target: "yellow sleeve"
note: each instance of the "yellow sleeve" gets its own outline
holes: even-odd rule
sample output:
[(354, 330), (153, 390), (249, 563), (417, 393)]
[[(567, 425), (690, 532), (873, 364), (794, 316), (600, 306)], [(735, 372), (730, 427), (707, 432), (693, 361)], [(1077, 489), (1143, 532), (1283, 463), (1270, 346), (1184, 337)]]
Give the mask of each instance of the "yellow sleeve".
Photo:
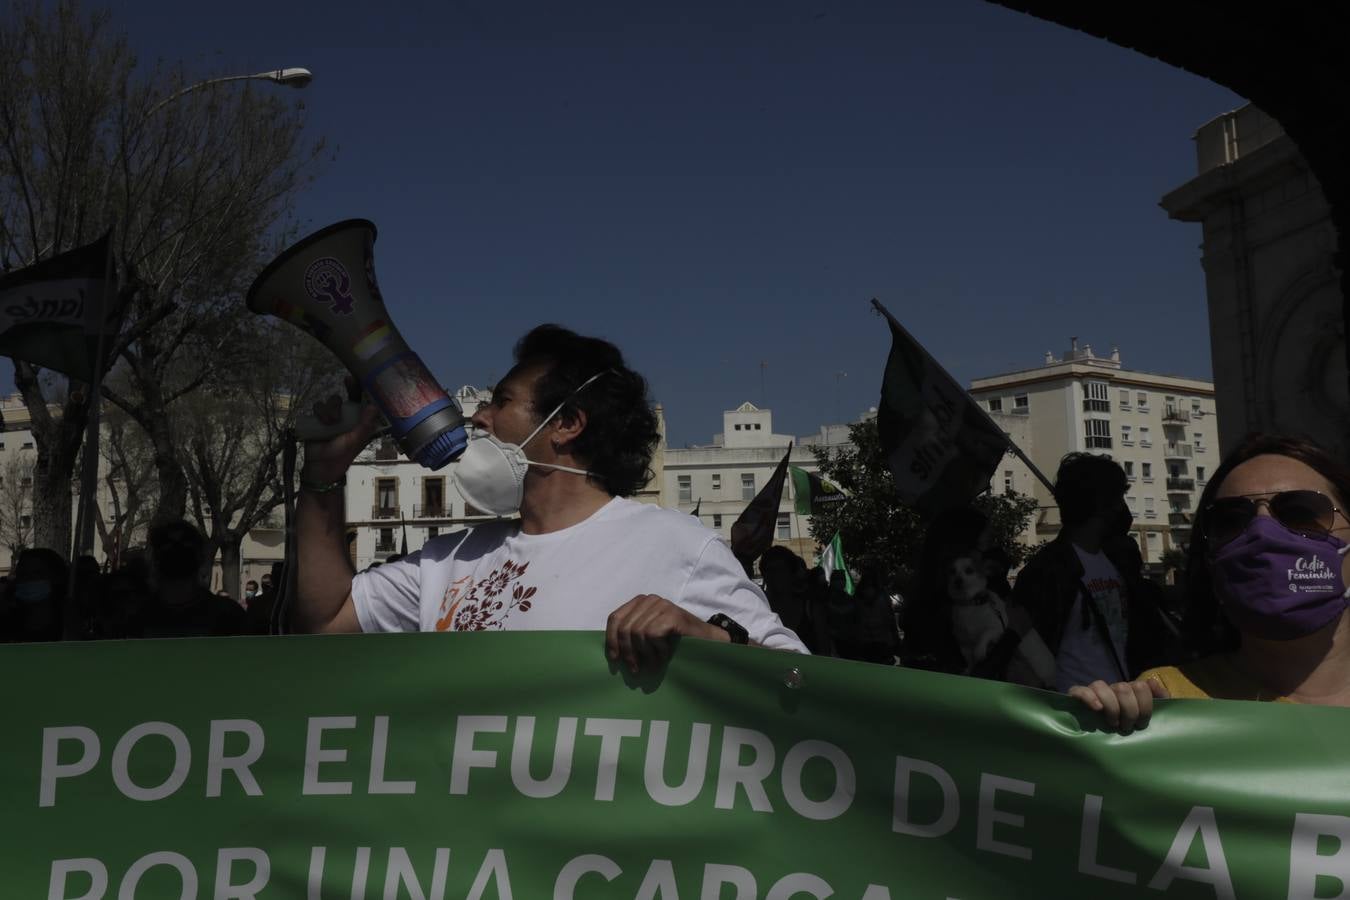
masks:
[(1208, 699), (1210, 695), (1197, 686), (1176, 667), (1166, 666), (1147, 670), (1140, 676), (1140, 680), (1157, 679), (1166, 690), (1170, 698), (1177, 699)]

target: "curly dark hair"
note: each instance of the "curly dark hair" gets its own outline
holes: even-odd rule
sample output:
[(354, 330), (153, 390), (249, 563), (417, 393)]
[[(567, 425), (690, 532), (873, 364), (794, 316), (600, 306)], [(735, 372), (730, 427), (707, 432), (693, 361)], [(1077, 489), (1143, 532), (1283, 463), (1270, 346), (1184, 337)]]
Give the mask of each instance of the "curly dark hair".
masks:
[[(637, 493), (653, 476), (649, 465), (660, 438), (657, 419), (651, 404), (646, 380), (627, 366), (619, 349), (609, 341), (583, 336), (555, 324), (545, 324), (532, 329), (515, 345), (513, 374), (527, 367), (543, 364), (545, 368), (534, 384), (532, 403), (541, 416), (563, 403), (558, 416), (568, 423), (579, 413), (585, 415), (586, 425), (571, 449), (609, 494), (626, 497)], [(597, 373), (601, 376), (577, 393), (578, 388)]]
[(1238, 466), (1256, 457), (1270, 455), (1289, 457), (1304, 463), (1327, 479), (1333, 487), (1337, 504), (1342, 510), (1350, 510), (1350, 466), (1332, 455), (1312, 440), (1297, 436), (1250, 433), (1224, 459), (1211, 476), (1199, 500), (1190, 543), (1187, 549), (1186, 596), (1183, 625), (1187, 643), (1202, 655), (1235, 649), (1240, 641), (1240, 635), (1223, 614), (1214, 593), (1209, 570), (1210, 548), (1205, 537), (1205, 514), (1228, 475)]
[(1060, 509), (1061, 521), (1066, 525), (1079, 525), (1123, 499), (1128, 487), (1127, 477), (1122, 467), (1108, 456), (1076, 452), (1063, 457), (1058, 468), (1054, 489), (1054, 497)]

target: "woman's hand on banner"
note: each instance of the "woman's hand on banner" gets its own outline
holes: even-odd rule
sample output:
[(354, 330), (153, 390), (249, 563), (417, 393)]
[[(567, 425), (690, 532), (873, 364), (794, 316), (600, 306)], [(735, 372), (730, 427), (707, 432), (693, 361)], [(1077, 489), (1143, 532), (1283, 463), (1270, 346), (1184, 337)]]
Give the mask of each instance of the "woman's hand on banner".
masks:
[(640, 595), (619, 607), (608, 617), (606, 631), (606, 655), (609, 660), (626, 666), (635, 674), (642, 668), (662, 665), (671, 657), (677, 637), (687, 636), (726, 641), (731, 639), (726, 631), (703, 621), (665, 598), (655, 595)]
[(1095, 711), (1101, 713), (1110, 727), (1123, 735), (1127, 735), (1138, 729), (1146, 727), (1153, 711), (1153, 699), (1169, 699), (1169, 694), (1161, 682), (1153, 677), (1146, 681), (1140, 680), (1110, 684), (1099, 679), (1086, 686), (1072, 686), (1067, 693)]

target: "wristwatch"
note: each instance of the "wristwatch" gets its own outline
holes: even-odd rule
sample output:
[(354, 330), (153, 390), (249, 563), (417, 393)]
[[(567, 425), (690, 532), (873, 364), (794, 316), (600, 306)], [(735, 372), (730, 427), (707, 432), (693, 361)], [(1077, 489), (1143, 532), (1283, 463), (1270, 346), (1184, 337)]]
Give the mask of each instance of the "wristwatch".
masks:
[(708, 623), (722, 629), (728, 633), (731, 643), (744, 645), (749, 643), (749, 635), (746, 629), (730, 617), (722, 613), (717, 613), (708, 619)]

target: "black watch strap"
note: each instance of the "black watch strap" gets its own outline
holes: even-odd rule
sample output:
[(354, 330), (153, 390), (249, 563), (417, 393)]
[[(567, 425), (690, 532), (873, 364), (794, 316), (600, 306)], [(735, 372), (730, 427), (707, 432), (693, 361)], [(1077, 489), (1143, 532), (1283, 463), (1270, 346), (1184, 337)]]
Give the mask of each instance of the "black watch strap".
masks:
[(749, 635), (747, 630), (733, 619), (722, 613), (717, 613), (708, 619), (708, 623), (722, 629), (727, 632), (732, 643), (745, 645), (749, 643)]

